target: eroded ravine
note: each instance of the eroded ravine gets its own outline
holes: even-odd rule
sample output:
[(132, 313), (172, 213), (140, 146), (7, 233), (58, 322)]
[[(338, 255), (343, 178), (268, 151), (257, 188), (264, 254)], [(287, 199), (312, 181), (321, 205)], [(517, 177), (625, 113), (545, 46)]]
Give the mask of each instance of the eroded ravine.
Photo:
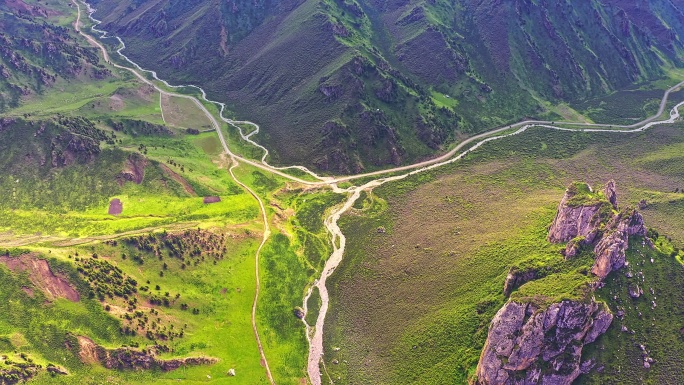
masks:
[[(325, 226), (330, 235), (333, 250), (318, 279), (309, 287), (303, 300), (303, 309), (308, 312), (308, 301), (314, 288), (318, 290), (322, 302), (315, 325), (308, 325), (305, 320), (309, 345), (309, 353), (307, 369), (308, 377), (313, 385), (320, 385), (322, 381), (320, 367), (321, 357), (323, 353), (323, 337), (325, 320), (329, 305), (329, 296), (326, 285), (327, 280), (343, 260), (346, 243), (346, 238), (338, 224), (340, 217), (351, 208), (358, 199), (362, 191), (371, 189), (389, 182), (395, 181), (457, 161), (486, 143), (522, 133), (533, 126), (563, 131), (632, 133), (646, 130), (656, 125), (673, 123), (680, 118), (679, 109), (684, 102), (678, 104), (671, 110), (668, 120), (655, 121), (664, 113), (670, 93), (684, 85), (684, 81), (665, 91), (657, 114), (638, 123), (626, 126), (601, 124), (568, 122), (557, 122), (566, 125), (575, 125), (579, 128), (567, 128), (555, 126), (551, 121), (524, 121), (507, 126), (494, 129), (467, 139), (446, 153), (433, 159), (409, 165), (349, 176), (333, 177), (322, 177), (302, 166), (275, 167), (267, 163), (268, 149), (254, 141), (252, 137), (260, 131), (260, 126), (252, 122), (232, 120), (224, 116), (225, 104), (209, 100), (204, 90), (200, 87), (193, 85), (172, 86), (167, 82), (157, 77), (156, 72), (144, 69), (121, 52), (125, 47), (123, 40), (116, 36), (110, 37), (117, 39), (121, 46), (117, 51), (120, 56), (133, 65), (135, 69), (112, 63), (105, 48), (91, 36), (83, 33), (77, 26), (77, 31), (102, 50), (105, 60), (118, 68), (128, 70), (142, 81), (154, 87), (162, 94), (191, 99), (210, 120), (216, 131), (226, 154), (232, 159), (231, 176), (259, 202), (264, 222), (264, 237), (256, 256), (258, 270), (259, 252), (270, 234), (265, 208), (259, 196), (233, 176), (232, 170), (240, 161), (301, 184), (319, 186), (329, 186), (334, 192), (349, 195), (345, 202), (331, 209), (331, 213), (325, 218)], [(196, 97), (184, 94), (168, 92), (147, 79), (137, 71), (150, 73), (154, 79), (173, 89), (192, 87), (199, 91), (204, 101), (220, 106), (219, 118), (224, 122), (237, 129), (243, 140), (262, 150), (262, 156), (259, 162), (239, 156), (231, 151), (221, 131), (221, 126), (213, 115)], [(354, 186), (344, 189), (338, 187), (336, 183), (400, 172), (408, 171), (402, 174), (376, 179), (359, 186)], [(257, 295), (254, 301), (252, 315), (254, 330), (270, 381), (274, 383), (259, 339), (255, 321), (259, 287), (257, 269)], [(318, 180), (312, 182), (295, 177), (284, 172), (289, 169), (297, 169), (305, 172)], [(239, 125), (249, 125), (255, 129), (245, 134)], [(92, 17), (93, 9), (86, 3), (90, 17), (96, 25), (100, 22)], [(103, 38), (108, 37), (106, 32), (92, 27), (93, 31), (101, 34)], [(495, 135), (513, 129), (517, 129), (509, 134)], [(77, 5), (80, 19), (80, 8), (75, 0), (71, 0)], [(470, 148), (462, 150), (471, 144)]]

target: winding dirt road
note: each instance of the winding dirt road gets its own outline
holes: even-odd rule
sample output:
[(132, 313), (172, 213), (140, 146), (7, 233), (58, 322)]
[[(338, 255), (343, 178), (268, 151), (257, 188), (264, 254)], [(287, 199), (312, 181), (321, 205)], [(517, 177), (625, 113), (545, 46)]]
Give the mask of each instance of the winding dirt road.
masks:
[[(101, 49), (105, 61), (117, 68), (128, 70), (145, 83), (153, 86), (162, 94), (172, 96), (182, 97), (193, 100), (198, 107), (209, 117), (220, 138), (225, 151), (230, 156), (232, 163), (229, 172), (234, 181), (250, 194), (258, 202), (263, 222), (263, 235), (262, 240), (255, 254), (255, 260), (256, 288), (252, 306), (251, 321), (253, 330), (261, 358), (261, 364), (265, 367), (267, 378), (271, 384), (276, 385), (267, 361), (256, 323), (256, 314), (260, 288), (259, 261), (262, 249), (270, 236), (270, 231), (266, 209), (262, 199), (250, 188), (236, 177), (234, 173), (234, 169), (239, 166), (238, 159), (229, 149), (221, 131), (221, 127), (210, 112), (195, 98), (190, 96), (168, 92), (158, 87), (133, 69), (116, 64), (110, 61), (107, 51), (102, 45), (89, 35), (82, 32), (80, 26), (81, 10), (80, 6), (76, 0), (70, 0), (77, 6), (77, 18), (74, 24), (75, 30), (93, 44)], [(97, 22), (94, 18), (93, 21)]]
[[(80, 7), (76, 0), (71, 0), (78, 8), (78, 18), (75, 24), (75, 29), (93, 44), (101, 49), (105, 60), (118, 68), (128, 70), (142, 81), (154, 87), (163, 94), (191, 99), (210, 120), (216, 131), (226, 154), (230, 157), (233, 163), (230, 169), (231, 176), (259, 202), (264, 223), (264, 237), (255, 257), (257, 265), (257, 289), (252, 308), (252, 323), (256, 339), (269, 380), (274, 384), (261, 344), (256, 326), (256, 312), (260, 286), (258, 268), (260, 252), (270, 234), (268, 220), (263, 202), (258, 195), (234, 176), (233, 169), (243, 162), (288, 179), (309, 186), (329, 186), (334, 192), (348, 194), (348, 199), (342, 204), (333, 208), (330, 214), (325, 220), (325, 227), (330, 234), (333, 250), (325, 265), (320, 277), (308, 289), (303, 301), (303, 308), (308, 311), (307, 303), (314, 288), (318, 289), (322, 303), (316, 323), (312, 326), (305, 323), (310, 347), (309, 352), (307, 372), (312, 385), (321, 385), (321, 377), (320, 364), (323, 353), (323, 330), (329, 303), (326, 281), (343, 259), (346, 243), (346, 238), (339, 227), (338, 222), (341, 216), (352, 207), (363, 191), (422, 172), (430, 170), (457, 161), (486, 143), (522, 133), (533, 126), (563, 131), (628, 133), (644, 131), (656, 125), (673, 123), (680, 118), (679, 109), (684, 102), (678, 104), (671, 110), (668, 120), (655, 121), (664, 113), (670, 93), (683, 86), (684, 81), (672, 87), (665, 92), (656, 115), (637, 123), (625, 126), (602, 124), (567, 122), (557, 122), (566, 125), (578, 126), (578, 128), (567, 128), (555, 126), (554, 122), (529, 120), (494, 129), (467, 139), (439, 157), (409, 165), (356, 175), (333, 177), (322, 177), (302, 166), (277, 167), (269, 165), (266, 160), (269, 154), (268, 150), (251, 138), (260, 131), (260, 126), (252, 122), (232, 120), (224, 117), (225, 104), (209, 100), (203, 88), (193, 85), (173, 86), (158, 77), (155, 72), (143, 69), (121, 52), (126, 46), (119, 37), (114, 36), (122, 46), (116, 51), (123, 58), (136, 68), (131, 68), (112, 63), (106, 50), (98, 41), (80, 30)], [(214, 116), (197, 97), (167, 91), (158, 86), (139, 72), (151, 74), (156, 80), (173, 89), (188, 87), (196, 88), (202, 94), (202, 100), (220, 107), (219, 119), (237, 129), (243, 140), (262, 150), (263, 154), (259, 162), (239, 156), (231, 151), (221, 131), (221, 126)], [(354, 186), (344, 189), (338, 188), (337, 183), (359, 179), (397, 173), (404, 171), (410, 171), (402, 174), (372, 180), (360, 186)], [(284, 173), (289, 169), (298, 169), (314, 177), (317, 181), (309, 181)], [(254, 128), (246, 136), (239, 125), (248, 125)], [(108, 38), (106, 32), (92, 27), (93, 31), (101, 34), (101, 38)], [(100, 22), (92, 17), (93, 9), (87, 4), (90, 17), (96, 25)], [(518, 129), (508, 134), (496, 135), (514, 129)], [(467, 146), (475, 143), (471, 147), (462, 151)]]
[[(346, 243), (346, 238), (338, 226), (338, 221), (342, 214), (349, 210), (359, 197), (362, 191), (371, 189), (389, 182), (400, 180), (412, 175), (439, 167), (459, 160), (471, 152), (488, 142), (519, 134), (533, 127), (542, 127), (556, 130), (567, 131), (602, 132), (629, 133), (644, 131), (656, 125), (673, 123), (680, 118), (679, 108), (684, 106), (684, 102), (680, 102), (670, 112), (670, 118), (662, 121), (654, 121), (650, 118), (649, 122), (638, 128), (625, 130), (589, 129), (570, 129), (535, 123), (526, 124), (514, 132), (504, 135), (489, 137), (478, 142), (470, 148), (445, 161), (431, 164), (425, 167), (411, 171), (407, 173), (380, 179), (373, 180), (363, 185), (351, 188), (351, 194), (346, 202), (332, 212), (330, 216), (326, 218), (325, 225), (331, 236), (333, 251), (324, 268), (320, 278), (314, 282), (313, 286), (308, 291), (303, 301), (303, 308), (307, 311), (307, 303), (312, 293), (313, 287), (318, 289), (321, 299), (321, 306), (315, 327), (307, 324), (305, 320), (310, 347), (308, 363), (308, 374), (313, 385), (321, 385), (321, 374), (319, 365), (324, 352), (323, 343), (323, 330), (329, 303), (329, 297), (326, 285), (326, 280), (335, 270), (342, 261)], [(493, 131), (498, 132), (510, 129), (506, 128)]]

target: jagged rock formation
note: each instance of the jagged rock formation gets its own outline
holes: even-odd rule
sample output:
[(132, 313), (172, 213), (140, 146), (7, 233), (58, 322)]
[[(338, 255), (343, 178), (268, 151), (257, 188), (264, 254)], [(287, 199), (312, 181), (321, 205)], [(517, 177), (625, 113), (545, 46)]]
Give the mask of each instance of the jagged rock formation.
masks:
[(604, 279), (610, 272), (622, 268), (625, 264), (625, 253), (628, 246), (629, 236), (637, 235), (646, 236), (647, 231), (643, 221), (643, 217), (636, 210), (622, 211), (614, 217), (607, 227), (602, 238), (599, 240), (594, 249), (595, 255), (595, 262), (592, 268), (592, 273)]
[[(577, 237), (585, 237), (587, 243), (591, 243), (594, 239), (601, 221), (600, 212), (602, 207), (606, 204), (606, 200), (596, 199), (597, 195), (593, 191), (589, 185), (580, 183), (573, 183), (567, 189), (558, 207), (557, 214), (549, 230), (548, 240), (553, 243), (568, 242)], [(604, 195), (615, 195), (614, 184), (609, 183), (606, 187)]]
[(603, 193), (607, 200), (612, 204), (613, 208), (617, 210), (618, 209), (616, 188), (614, 180), (610, 180), (606, 185), (604, 188)]
[(477, 385), (510, 384), (569, 384), (579, 376), (582, 364), (581, 355), (583, 346), (596, 340), (611, 324), (613, 317), (605, 305), (594, 301), (587, 303), (568, 301), (553, 304), (546, 309), (539, 309), (534, 304), (520, 303), (510, 301), (496, 315), (491, 324), (488, 338), (482, 353), (477, 371)]
[(53, 376), (70, 374), (65, 369), (50, 363), (44, 368), (43, 365), (35, 363), (33, 359), (24, 353), (18, 354), (16, 353), (12, 355), (0, 354), (0, 362), (2, 362), (0, 369), (0, 385), (13, 385), (28, 382), (41, 373), (45, 371)]
[(164, 360), (157, 357), (157, 350), (154, 346), (144, 350), (124, 347), (115, 349), (108, 349), (96, 344), (87, 337), (79, 336), (77, 338), (80, 349), (79, 353), (84, 363), (93, 363), (98, 362), (108, 369), (113, 369), (122, 370), (126, 369), (143, 370), (160, 369), (163, 371), (169, 371), (174, 370), (184, 365), (207, 365), (216, 363), (218, 359), (210, 357), (197, 357), (179, 358)]
[[(606, 331), (612, 322), (613, 317), (606, 305), (595, 301), (591, 295), (586, 295), (586, 299), (561, 301), (541, 306), (532, 301), (511, 300), (502, 307), (491, 322), (487, 340), (478, 363), (476, 385), (510, 384), (570, 384), (582, 373), (587, 373), (595, 363), (581, 361), (582, 350), (585, 345), (593, 342)], [(611, 272), (624, 266), (629, 237), (635, 235), (646, 236), (647, 231), (641, 215), (634, 209), (618, 211), (615, 183), (611, 180), (601, 192), (595, 192), (588, 184), (574, 183), (569, 186), (559, 205), (557, 214), (549, 230), (548, 241), (556, 243), (568, 242), (564, 251), (566, 259), (573, 258), (586, 246), (594, 246), (595, 259), (591, 271), (599, 282)], [(539, 269), (530, 268), (524, 269), (512, 267), (504, 283), (504, 293), (507, 297), (518, 287), (529, 281), (541, 278)], [(637, 297), (643, 293), (640, 287), (630, 288), (630, 295)]]
[(588, 184), (574, 183), (569, 186), (558, 208), (558, 212), (549, 230), (548, 241), (555, 243), (567, 242), (566, 247), (563, 253), (566, 259), (574, 258), (584, 246), (594, 245), (595, 261), (591, 271), (602, 279), (609, 273), (624, 266), (625, 260), (625, 252), (628, 246), (628, 237), (635, 235), (646, 236), (646, 229), (641, 214), (636, 210), (628, 209), (615, 213), (618, 207), (615, 181), (609, 181), (600, 193), (595, 193)]

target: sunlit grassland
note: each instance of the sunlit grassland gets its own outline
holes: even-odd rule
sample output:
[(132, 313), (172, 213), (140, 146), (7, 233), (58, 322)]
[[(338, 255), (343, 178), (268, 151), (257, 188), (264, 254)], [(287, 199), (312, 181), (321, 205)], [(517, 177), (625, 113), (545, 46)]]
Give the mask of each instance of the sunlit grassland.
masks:
[(161, 102), (166, 122), (170, 125), (181, 128), (192, 128), (200, 130), (214, 129), (206, 114), (196, 104), (193, 100), (176, 96), (161, 95)]
[[(198, 196), (190, 196), (161, 171), (149, 164), (146, 168), (146, 180), (141, 186), (127, 181), (120, 193), (112, 195), (95, 207), (90, 207), (82, 211), (62, 211), (30, 209), (14, 210), (6, 213), (8, 221), (2, 224), (2, 230), (28, 234), (39, 232), (45, 234), (74, 237), (80, 237), (120, 233), (143, 228), (186, 222), (208, 222), (225, 225), (245, 222), (258, 218), (258, 207), (252, 197), (241, 190), (231, 178), (226, 169), (213, 162), (217, 157), (215, 133), (210, 133), (197, 136), (181, 136), (177, 138), (167, 138), (149, 137), (124, 139), (123, 147), (145, 145), (148, 149), (148, 157), (161, 163), (173, 160), (175, 165), (166, 165), (191, 185)], [(125, 204), (123, 213), (116, 217), (107, 214), (109, 200), (119, 198)], [(201, 201), (204, 195), (217, 195), (222, 198), (222, 202), (206, 205)], [(171, 186), (176, 186), (176, 194), (167, 189)]]
[(307, 344), (304, 325), (294, 314), (294, 308), (300, 306), (306, 288), (319, 272), (323, 262), (329, 254), (329, 244), (325, 230), (322, 226), (322, 219), (326, 209), (339, 200), (337, 196), (324, 190), (308, 192), (282, 178), (265, 174), (262, 170), (242, 164), (233, 170), (237, 178), (253, 188), (262, 198), (267, 207), (271, 235), (262, 251), (260, 260), (261, 282), (262, 289), (257, 312), (257, 323), (267, 357), (277, 383), (296, 383), (305, 377)]
[(39, 95), (33, 95), (18, 107), (7, 112), (12, 115), (20, 115), (29, 114), (35, 116), (51, 116), (55, 114), (76, 115), (86, 116), (92, 119), (115, 116), (145, 120), (159, 124), (163, 123), (161, 117), (161, 110), (159, 106), (159, 93), (133, 79), (131, 74), (114, 69), (118, 75), (114, 77), (101, 80), (94, 79), (69, 81), (70, 82), (61, 81)]
[[(546, 242), (546, 233), (564, 189), (573, 180), (586, 181), (598, 187), (610, 179), (617, 180), (620, 207), (634, 206), (643, 198), (649, 203), (643, 212), (647, 225), (668, 233), (678, 245), (684, 241), (680, 227), (684, 206), (677, 204), (683, 195), (675, 190), (682, 184), (678, 171), (682, 162), (677, 150), (684, 137), (682, 126), (662, 126), (644, 133), (629, 134), (560, 132), (535, 127), (519, 135), (489, 143), (455, 163), (376, 188), (373, 192), (376, 200), (386, 201), (387, 209), (364, 212), (362, 204), (343, 219), (343, 231), (350, 235), (344, 261), (331, 281), (332, 305), (327, 331), (325, 363), (333, 378), (346, 383), (384, 383), (439, 384), (464, 383), (473, 374), (491, 318), (503, 303), (503, 282), (509, 268), (514, 265), (534, 263), (552, 269), (548, 277), (521, 287), (513, 297), (531, 299), (541, 305), (565, 298), (582, 298), (591, 276), (587, 271), (587, 256), (565, 263), (559, 253), (559, 246)], [(381, 226), (387, 230), (384, 234), (376, 230)]]
[[(169, 308), (161, 308), (164, 314), (176, 320), (181, 324), (188, 324), (188, 331), (184, 337), (171, 342), (174, 353), (165, 357), (206, 355), (220, 358), (219, 363), (211, 366), (195, 367), (159, 375), (159, 383), (165, 383), (178, 378), (200, 380), (208, 380), (207, 374), (220, 383), (225, 380), (228, 369), (236, 368), (236, 383), (265, 383), (265, 373), (259, 362), (259, 354), (254, 340), (249, 316), (254, 293), (254, 255), (260, 236), (257, 229), (237, 229), (232, 232), (236, 238), (229, 242), (228, 254), (214, 265), (209, 260), (183, 270), (180, 261), (173, 258), (165, 258), (163, 262), (153, 258), (145, 259), (144, 265), (140, 265), (129, 258), (124, 260), (117, 251), (112, 258), (118, 266), (144, 284), (149, 281), (151, 292), (160, 295), (169, 291), (173, 297), (177, 292), (182, 296)], [(178, 308), (180, 302), (201, 310), (198, 316)], [(104, 255), (109, 255), (107, 246), (97, 246), (94, 251)], [(165, 270), (162, 264), (168, 264)], [(161, 290), (155, 289), (158, 284)]]
[[(40, 179), (27, 169), (21, 169), (17, 208), (3, 210), (0, 231), (12, 231), (17, 239), (30, 238), (28, 249), (57, 257), (74, 282), (84, 283), (75, 276), (72, 256), (77, 252), (84, 258), (94, 253), (116, 265), (141, 284), (160, 285), (159, 293), (181, 294), (179, 301), (200, 309), (200, 315), (181, 310), (178, 303), (159, 309), (165, 318), (188, 324), (186, 336), (169, 343), (174, 352), (162, 356), (175, 357), (205, 355), (220, 358), (216, 365), (184, 368), (168, 373), (106, 370), (98, 365), (83, 365), (75, 353), (63, 348), (65, 332), (91, 337), (98, 343), (111, 348), (135, 342), (144, 347), (148, 342), (143, 336), (125, 337), (119, 333), (120, 322), (115, 314), (107, 315), (100, 303), (86, 298), (78, 304), (58, 300), (51, 306), (36, 301), (23, 307), (16, 306), (16, 301), (7, 301), (14, 311), (45, 315), (33, 317), (30, 330), (21, 332), (31, 341), (21, 348), (36, 355), (40, 361), (52, 361), (65, 366), (72, 374), (68, 377), (40, 376), (40, 383), (175, 383), (179, 380), (224, 384), (229, 368), (235, 368), (237, 376), (229, 381), (239, 384), (266, 383), (251, 325), (251, 306), (255, 291), (255, 254), (261, 238), (261, 218), (256, 200), (233, 181), (228, 171), (231, 164), (214, 132), (188, 135), (178, 129), (172, 137), (130, 136), (117, 132), (116, 144), (101, 144), (100, 163), (45, 169), (54, 175), (55, 183), (39, 185), (29, 195), (31, 181)], [(326, 210), (343, 198), (323, 190), (307, 191), (283, 179), (244, 164), (235, 169), (236, 176), (264, 199), (272, 234), (261, 255), (262, 290), (257, 315), (257, 322), (266, 350), (266, 355), (278, 383), (299, 383), (305, 376), (307, 346), (302, 322), (292, 312), (300, 304), (306, 287), (317, 275), (329, 252), (327, 235), (321, 223)], [(100, 81), (86, 81), (61, 85), (29, 101), (11, 115), (30, 115), (31, 119), (53, 117), (56, 113), (89, 117), (102, 129), (111, 134), (111, 129), (102, 123), (102, 119), (132, 118), (162, 124), (159, 93), (135, 80), (127, 71), (112, 69), (117, 78)], [(234, 237), (226, 257), (214, 264), (209, 261), (182, 270), (179, 260), (148, 258), (141, 264), (123, 256), (126, 237), (143, 232), (180, 231), (191, 227), (231, 233)], [(115, 179), (128, 165), (131, 153), (140, 153), (134, 159), (146, 159), (145, 174), (141, 184)], [(173, 96), (169, 103), (177, 103), (186, 125), (206, 118), (193, 102)], [(117, 216), (107, 214), (109, 201), (115, 197), (123, 203), (123, 213)], [(260, 157), (260, 151), (239, 139), (230, 145)], [(8, 295), (22, 298), (21, 283), (7, 279), (5, 283), (14, 285)], [(222, 202), (204, 205), (203, 196), (218, 195)], [(98, 241), (115, 238), (121, 246), (115, 247)], [(219, 112), (214, 105), (203, 103), (214, 115)], [(83, 193), (92, 193), (92, 199), (79, 199)], [(55, 307), (59, 312), (44, 311), (45, 306)], [(11, 336), (17, 329), (0, 329)], [(235, 130), (230, 127), (230, 139), (237, 138)], [(84, 242), (83, 246), (65, 246)], [(20, 348), (9, 343), (8, 348)]]
[[(76, 303), (60, 299), (50, 304), (45, 304), (40, 291), (36, 291), (37, 298), (33, 299), (20, 290), (22, 284), (31, 287), (31, 283), (15, 281), (25, 279), (11, 274), (0, 265), (5, 295), (13, 296), (14, 300), (3, 302), (17, 312), (17, 317), (4, 317), (0, 323), (0, 335), (7, 335), (11, 348), (37, 355), (43, 360), (65, 366), (72, 374), (67, 377), (42, 377), (41, 383), (70, 383), (81, 380), (127, 384), (135, 383), (156, 384), (175, 383), (178, 379), (214, 383), (224, 383), (229, 368), (234, 368), (238, 374), (232, 381), (238, 384), (253, 384), (266, 383), (265, 373), (259, 362), (259, 354), (254, 340), (249, 316), (254, 293), (254, 255), (260, 234), (252, 229), (233, 230), (225, 257), (214, 264), (208, 260), (196, 266), (181, 269), (179, 260), (168, 257), (163, 262), (154, 258), (146, 258), (144, 264), (122, 258), (122, 252), (132, 255), (128, 247), (114, 247), (102, 244), (72, 249), (57, 249), (54, 254), (58, 259), (50, 261), (54, 270), (67, 273), (78, 286), (82, 300)], [(67, 252), (87, 258), (94, 253), (116, 265), (142, 285), (148, 285), (152, 294), (163, 296), (165, 292), (182, 295), (168, 307), (153, 305), (141, 301), (142, 309), (157, 308), (161, 317), (178, 327), (187, 325), (184, 337), (167, 342), (173, 353), (163, 354), (162, 358), (193, 356), (203, 355), (220, 358), (216, 365), (182, 368), (169, 373), (136, 371), (111, 372), (100, 367), (82, 364), (78, 357), (78, 349), (70, 351), (63, 346), (64, 335), (83, 335), (106, 347), (115, 348), (125, 344), (138, 343), (142, 348), (152, 343), (143, 336), (131, 337), (119, 336), (119, 317), (107, 315), (100, 303), (87, 297), (83, 282), (78, 279), (70, 260), (66, 256)], [(17, 333), (27, 342), (20, 346), (13, 345), (11, 336)], [(186, 303), (192, 308), (200, 309), (199, 315), (180, 309), (180, 303)], [(141, 294), (144, 300), (148, 294)]]
[(458, 105), (458, 100), (451, 97), (452, 96), (446, 95), (436, 91), (432, 91), (431, 96), (433, 101), (438, 108), (447, 108), (452, 109)]
[(174, 138), (154, 137), (143, 137), (124, 139), (122, 145), (129, 150), (135, 150), (143, 144), (147, 152), (146, 156), (163, 164), (188, 181), (199, 196), (206, 195), (237, 194), (242, 191), (232, 179), (227, 171), (228, 161), (222, 157), (222, 149), (218, 138), (214, 132), (197, 135), (187, 135), (179, 134)]

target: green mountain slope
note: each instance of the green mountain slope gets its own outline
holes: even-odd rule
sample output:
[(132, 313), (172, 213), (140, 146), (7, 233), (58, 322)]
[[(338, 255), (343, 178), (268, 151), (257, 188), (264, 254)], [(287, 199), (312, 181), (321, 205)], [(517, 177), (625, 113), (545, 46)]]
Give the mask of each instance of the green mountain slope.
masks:
[(21, 100), (43, 92), (60, 80), (80, 78), (85, 79), (101, 79), (111, 75), (110, 71), (100, 64), (95, 50), (80, 46), (66, 27), (45, 22), (46, 17), (59, 17), (59, 11), (45, 8), (39, 5), (32, 5), (19, 1), (6, 1), (0, 4), (0, 113), (18, 106)]
[(254, 120), (264, 126), (263, 142), (273, 150), (274, 161), (281, 163), (302, 163), (337, 172), (352, 172), (408, 162), (429, 155), (461, 137), (528, 116), (551, 117), (541, 106), (542, 101), (561, 102), (599, 96), (630, 85), (664, 77), (664, 68), (682, 64), (684, 22), (683, 3), (659, 0), (649, 2), (596, 0), (579, 3), (567, 1), (394, 1), (351, 0), (299, 1), (200, 1), (141, 0), (99, 1), (93, 1), (106, 30), (122, 36), (128, 43), (127, 53), (143, 65), (159, 71), (165, 77), (178, 82), (193, 82), (206, 88), (212, 97), (228, 103), (239, 117)]

